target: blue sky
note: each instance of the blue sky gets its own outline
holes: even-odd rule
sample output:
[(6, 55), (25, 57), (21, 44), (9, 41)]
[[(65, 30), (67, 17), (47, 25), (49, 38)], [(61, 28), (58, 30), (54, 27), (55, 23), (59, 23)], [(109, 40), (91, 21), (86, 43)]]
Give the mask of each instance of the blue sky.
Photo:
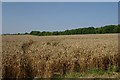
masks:
[(2, 3), (0, 1), (0, 34), (2, 34)]
[(3, 27), (2, 32), (5, 33), (16, 33), (21, 32), (19, 33), (25, 32), (29, 32), (33, 30), (42, 31), (62, 31), (62, 30), (78, 28), (83, 27), (87, 27), (91, 26), (98, 27), (106, 25), (114, 24), (118, 24), (118, 3), (116, 2), (59, 2), (61, 3), (53, 2), (14, 2), (3, 2), (2, 5), (2, 25)]
[(119, 2), (119, 0), (1, 0), (4, 2)]

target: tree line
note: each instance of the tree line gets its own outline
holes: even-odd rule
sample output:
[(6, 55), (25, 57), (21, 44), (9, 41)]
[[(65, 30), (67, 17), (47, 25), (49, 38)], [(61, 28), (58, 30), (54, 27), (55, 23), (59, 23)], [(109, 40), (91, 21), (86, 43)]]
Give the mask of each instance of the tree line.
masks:
[(99, 34), (112, 33), (120, 33), (120, 25), (107, 25), (102, 27), (96, 28), (93, 27), (81, 28), (74, 29), (62, 31), (52, 31), (54, 32), (45, 31), (39, 32), (41, 31), (32, 31), (28, 34), (33, 35), (43, 36), (52, 35), (68, 35), (81, 34)]
[(25, 33), (21, 33), (9, 34), (11, 33), (7, 34), (2, 34), (5, 35), (31, 35), (44, 36), (57, 35), (68, 35), (81, 34), (100, 34), (113, 33), (120, 33), (120, 25), (106, 25), (106, 26), (95, 28), (96, 27), (92, 27), (80, 28), (74, 29), (62, 31), (52, 31), (54, 32), (46, 31), (41, 31), (43, 32), (39, 31), (31, 31), (30, 33), (26, 32)]

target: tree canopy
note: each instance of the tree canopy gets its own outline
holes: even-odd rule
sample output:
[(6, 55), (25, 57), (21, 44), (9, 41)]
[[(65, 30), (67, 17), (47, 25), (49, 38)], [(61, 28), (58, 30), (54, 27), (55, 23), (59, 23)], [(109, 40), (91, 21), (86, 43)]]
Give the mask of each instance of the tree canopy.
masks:
[(107, 26), (97, 27), (99, 28), (91, 27), (80, 28), (68, 30), (62, 31), (52, 31), (54, 32), (46, 31), (41, 31), (43, 32), (39, 31), (32, 31), (29, 33), (25, 32), (25, 33), (9, 34), (2, 34), (5, 35), (31, 35), (44, 36), (57, 35), (69, 35), (82, 34), (100, 34), (113, 33), (120, 33), (120, 25), (105, 25)]
[(120, 33), (120, 25), (108, 25), (101, 27), (97, 28), (91, 27), (84, 28), (70, 29), (72, 30), (58, 31), (49, 32), (47, 31), (48, 32), (44, 31), (43, 32), (37, 31), (31, 31), (30, 34), (31, 35), (46, 36), (49, 35), (68, 35), (81, 34), (99, 34), (112, 33)]

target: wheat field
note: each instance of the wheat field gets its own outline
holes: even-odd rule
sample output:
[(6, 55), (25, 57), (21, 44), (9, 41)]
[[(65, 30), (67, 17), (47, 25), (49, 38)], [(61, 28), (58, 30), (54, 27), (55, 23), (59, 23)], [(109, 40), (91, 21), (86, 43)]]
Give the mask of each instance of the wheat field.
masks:
[(84, 76), (78, 76), (80, 77), (84, 77), (88, 78), (95, 77), (112, 77), (116, 78), (120, 77), (119, 69), (120, 65), (120, 58), (118, 50), (118, 34), (88, 34), (84, 35), (71, 35), (51, 36), (42, 36), (22, 35), (8, 35), (2, 36), (2, 74), (3, 80), (6, 78), (15, 78), (19, 80), (19, 78), (23, 78), (26, 80), (26, 78), (52, 78), (58, 76), (68, 78), (73, 77), (71, 76), (66, 76), (71, 73), (86, 74), (87, 71), (92, 69), (100, 71), (100, 70), (107, 71), (113, 71), (110, 73), (105, 73), (100, 75), (96, 74), (90, 74), (90, 73)]

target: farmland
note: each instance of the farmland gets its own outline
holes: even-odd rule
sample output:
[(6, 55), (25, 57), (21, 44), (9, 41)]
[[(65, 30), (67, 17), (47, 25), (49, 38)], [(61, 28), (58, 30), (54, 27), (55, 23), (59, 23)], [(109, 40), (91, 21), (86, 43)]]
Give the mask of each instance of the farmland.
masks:
[(105, 78), (107, 77), (116, 78), (120, 77), (120, 68), (119, 70), (120, 64), (120, 55), (118, 51), (118, 34), (88, 34), (84, 35), (69, 35), (49, 36), (42, 36), (22, 35), (8, 35), (2, 36), (2, 73), (3, 79), (8, 78), (53, 78), (55, 77), (72, 78), (76, 77), (79, 78), (83, 77), (88, 78), (93, 78), (91, 77), (98, 78)]

